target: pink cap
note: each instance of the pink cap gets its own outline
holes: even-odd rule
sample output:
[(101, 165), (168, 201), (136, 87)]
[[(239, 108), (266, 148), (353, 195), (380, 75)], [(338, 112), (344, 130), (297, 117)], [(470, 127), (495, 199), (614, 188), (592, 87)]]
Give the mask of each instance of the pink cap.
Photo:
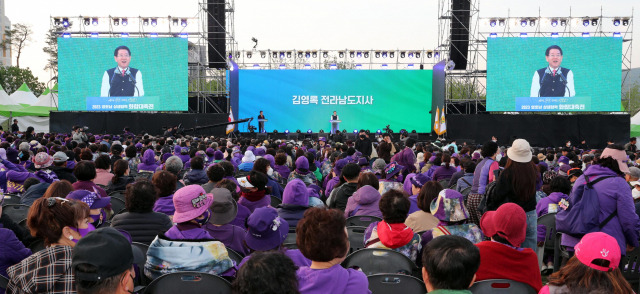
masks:
[[(579, 261), (591, 268), (602, 271), (611, 271), (618, 267), (621, 259), (621, 254), (619, 245), (615, 238), (603, 232), (593, 232), (585, 235), (578, 244), (574, 247), (575, 251), (575, 255)], [(609, 266), (607, 267), (597, 265), (592, 262), (597, 259), (603, 259), (609, 261)]]
[(624, 150), (620, 150), (609, 148), (605, 148), (602, 153), (600, 157), (601, 158), (611, 157), (611, 158), (615, 159), (618, 163), (620, 171), (626, 174), (630, 172), (627, 162), (628, 162), (628, 157), (625, 151)]
[(213, 201), (213, 194), (206, 194), (205, 190), (199, 185), (189, 185), (176, 191), (173, 197), (173, 201), (175, 208), (175, 212), (172, 220), (176, 223), (186, 222), (196, 218), (203, 214), (210, 206)]

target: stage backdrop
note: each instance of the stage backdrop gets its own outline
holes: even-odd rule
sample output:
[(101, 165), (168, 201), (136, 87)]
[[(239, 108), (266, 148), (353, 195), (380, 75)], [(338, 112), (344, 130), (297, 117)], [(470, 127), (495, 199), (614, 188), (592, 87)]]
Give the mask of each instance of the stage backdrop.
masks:
[[(514, 38), (489, 38), (487, 58), (487, 111), (550, 111), (554, 112), (565, 111), (620, 111), (621, 89), (620, 77), (622, 57), (622, 39), (611, 37), (525, 38), (518, 37)], [(567, 89), (571, 88), (570, 97), (539, 97), (537, 89), (533, 84), (540, 85), (540, 78), (534, 80), (534, 74), (538, 69), (546, 68), (549, 64), (546, 59), (545, 51), (552, 45), (560, 46), (563, 53), (560, 67), (570, 69), (572, 76), (560, 77), (558, 83), (564, 83), (567, 78)], [(552, 82), (550, 71), (545, 78), (545, 82)]]
[[(355, 129), (383, 130), (387, 124), (394, 132), (403, 129), (426, 133), (431, 132), (431, 124), (432, 76), (432, 70), (239, 70), (239, 118), (257, 117), (260, 110), (264, 111), (265, 117), (269, 121), (264, 125), (267, 132), (288, 130), (294, 132), (299, 129), (305, 133), (309, 128), (315, 133), (321, 129), (328, 133), (331, 129), (329, 121), (334, 110), (342, 121), (338, 127), (351, 133)], [(252, 125), (258, 125), (255, 119)]]
[[(59, 110), (82, 111), (188, 111), (188, 87), (187, 40), (180, 38), (58, 38), (59, 54)], [(114, 58), (114, 51), (117, 47), (125, 45), (131, 50), (129, 67), (139, 70), (138, 74), (125, 77), (130, 83), (134, 83), (134, 97), (109, 97), (105, 95), (103, 83), (106, 83), (107, 90), (114, 79), (104, 78), (107, 70), (115, 68), (117, 64)]]

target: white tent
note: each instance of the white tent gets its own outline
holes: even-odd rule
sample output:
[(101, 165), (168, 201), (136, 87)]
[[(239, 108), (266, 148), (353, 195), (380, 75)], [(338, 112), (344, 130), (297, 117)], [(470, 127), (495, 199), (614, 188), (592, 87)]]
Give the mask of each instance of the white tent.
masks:
[(41, 106), (46, 107), (57, 108), (58, 104), (58, 97), (57, 93), (54, 93), (47, 89), (37, 98), (38, 101), (34, 104), (31, 106)]
[(18, 106), (18, 104), (14, 102), (4, 90), (0, 85), (0, 105), (3, 106), (7, 106), (11, 105)]
[(13, 100), (14, 103), (24, 105), (34, 105), (38, 100), (35, 95), (34, 95), (26, 84), (27, 83), (23, 83), (19, 89), (9, 96), (11, 100)]

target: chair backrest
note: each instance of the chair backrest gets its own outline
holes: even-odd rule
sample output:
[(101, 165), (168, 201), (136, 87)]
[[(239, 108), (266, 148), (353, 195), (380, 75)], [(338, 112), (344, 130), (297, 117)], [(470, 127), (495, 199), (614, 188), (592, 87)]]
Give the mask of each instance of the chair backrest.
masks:
[(124, 191), (111, 191), (108, 196), (117, 198), (123, 201), (124, 203), (125, 199), (125, 196)]
[(138, 285), (148, 285), (151, 281), (151, 279), (146, 276), (143, 271), (144, 271), (144, 266), (146, 262), (147, 258), (147, 252), (149, 248), (149, 245), (137, 242), (132, 242), (132, 247), (138, 248), (143, 254), (144, 258), (144, 260), (137, 264), (135, 264), (136, 269), (136, 273), (135, 284)]
[(443, 180), (439, 180), (438, 183), (439, 183), (443, 186), (441, 187), (448, 187), (449, 185), (449, 180), (451, 179), (441, 179)]
[(283, 202), (280, 199), (272, 195), (271, 196), (271, 204), (270, 202), (271, 207), (275, 207), (274, 208), (281, 204)]
[(296, 239), (297, 235), (295, 231), (289, 231), (287, 237), (286, 237), (284, 242), (282, 243), (289, 244), (291, 243), (296, 244)]
[(392, 294), (403, 293), (420, 294), (427, 293), (425, 284), (420, 280), (412, 276), (401, 274), (375, 274), (368, 276), (369, 288), (374, 294)]
[(44, 245), (44, 240), (39, 238), (29, 244), (28, 248), (33, 252), (31, 253), (35, 253), (42, 250), (46, 248), (45, 243)]
[(126, 209), (125, 202), (122, 200), (115, 197), (111, 197), (110, 199), (111, 207), (114, 213), (112, 217), (125, 211), (126, 211)]
[(228, 247), (226, 247), (228, 254), (229, 258), (235, 262), (237, 266), (238, 266), (244, 257), (242, 255)]
[(19, 195), (13, 194), (9, 194), (5, 193), (4, 195), (5, 195), (2, 206), (5, 207), (3, 206), (14, 204), (20, 204), (21, 202), (21, 198)]
[(417, 268), (414, 262), (404, 255), (403, 254), (393, 250), (387, 249), (366, 248), (354, 252), (347, 256), (345, 260), (343, 261), (342, 266), (346, 268), (357, 267), (367, 275), (383, 273), (389, 273), (394, 274), (398, 273), (402, 274), (411, 275)]
[(461, 192), (462, 195), (466, 197), (471, 191), (472, 187), (471, 186), (467, 186), (469, 187), (464, 188)]
[(0, 289), (6, 290), (6, 289), (8, 285), (9, 279), (6, 277), (2, 275), (0, 275)]
[(151, 180), (153, 176), (153, 173), (144, 171), (142, 172), (140, 172), (136, 175), (135, 180), (137, 181), (141, 179), (144, 179)]
[(638, 288), (640, 288), (640, 248), (636, 246), (631, 252), (627, 252), (624, 257), (623, 255), (619, 265), (619, 268), (623, 275), (625, 279), (632, 285), (638, 284)]
[(8, 205), (4, 205), (2, 210), (2, 214), (6, 215), (16, 223), (18, 223), (27, 218), (30, 206), (19, 204), (10, 204)]
[(348, 234), (348, 238), (350, 242), (350, 248), (349, 253), (352, 253), (356, 251), (364, 248), (364, 234), (366, 230), (366, 227), (352, 226), (348, 226), (347, 229)]
[(226, 294), (231, 293), (231, 284), (223, 278), (215, 275), (198, 272), (177, 272), (163, 275), (151, 282), (145, 289), (144, 293), (164, 294), (185, 293), (199, 293), (222, 294)]
[(537, 223), (539, 225), (543, 225), (546, 230), (544, 242), (544, 249), (553, 249), (555, 245), (556, 227), (556, 213), (549, 213), (538, 218)]
[(484, 294), (503, 293), (508, 294), (535, 294), (539, 292), (529, 285), (524, 283), (506, 279), (493, 279), (491, 280), (487, 280), (475, 282), (469, 290), (474, 294)]
[(348, 227), (352, 226), (367, 227), (372, 223), (378, 221), (382, 221), (381, 217), (362, 215), (360, 215), (356, 216), (352, 216), (346, 219), (346, 226)]

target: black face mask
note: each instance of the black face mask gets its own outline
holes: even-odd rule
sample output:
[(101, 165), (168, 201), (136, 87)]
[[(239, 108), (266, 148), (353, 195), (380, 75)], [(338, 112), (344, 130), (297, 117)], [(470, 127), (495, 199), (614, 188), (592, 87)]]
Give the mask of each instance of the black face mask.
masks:
[(365, 135), (361, 135), (360, 137), (361, 139), (365, 139), (367, 137)]

